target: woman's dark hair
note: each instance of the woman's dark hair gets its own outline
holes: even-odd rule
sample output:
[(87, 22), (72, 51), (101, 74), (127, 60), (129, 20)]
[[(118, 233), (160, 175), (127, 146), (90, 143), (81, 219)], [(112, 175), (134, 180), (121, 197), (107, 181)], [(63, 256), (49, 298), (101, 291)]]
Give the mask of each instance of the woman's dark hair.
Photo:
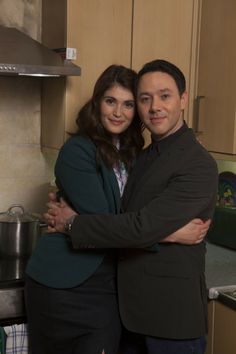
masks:
[(161, 72), (169, 74), (174, 80), (177, 86), (179, 93), (180, 97), (185, 92), (186, 88), (186, 82), (185, 77), (181, 70), (176, 66), (172, 63), (168, 61), (160, 59), (157, 59), (152, 61), (145, 64), (139, 72), (138, 72), (136, 85), (138, 86), (139, 81), (142, 76), (147, 73), (152, 72)]
[(106, 91), (117, 84), (124, 88), (130, 90), (134, 95), (135, 91), (135, 83), (137, 75), (133, 70), (120, 65), (110, 65), (99, 77), (95, 84), (93, 94), (91, 98), (80, 110), (76, 121), (78, 128), (77, 134), (89, 137), (94, 142), (97, 147), (97, 165), (100, 166), (102, 160), (106, 165), (108, 167), (112, 168), (120, 161), (124, 162), (127, 169), (129, 170), (132, 165), (132, 162), (141, 150), (144, 144), (144, 140), (142, 134), (142, 124), (136, 110), (132, 122), (128, 128), (119, 135), (119, 150), (112, 144), (112, 136), (106, 131), (101, 123), (100, 112), (101, 101)]

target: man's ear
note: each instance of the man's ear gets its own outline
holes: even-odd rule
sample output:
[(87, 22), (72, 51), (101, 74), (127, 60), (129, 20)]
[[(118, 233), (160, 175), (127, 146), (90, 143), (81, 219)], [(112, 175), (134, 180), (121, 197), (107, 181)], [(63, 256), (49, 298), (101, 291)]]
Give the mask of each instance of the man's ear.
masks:
[(181, 110), (184, 110), (187, 104), (188, 100), (188, 93), (186, 90), (181, 96)]

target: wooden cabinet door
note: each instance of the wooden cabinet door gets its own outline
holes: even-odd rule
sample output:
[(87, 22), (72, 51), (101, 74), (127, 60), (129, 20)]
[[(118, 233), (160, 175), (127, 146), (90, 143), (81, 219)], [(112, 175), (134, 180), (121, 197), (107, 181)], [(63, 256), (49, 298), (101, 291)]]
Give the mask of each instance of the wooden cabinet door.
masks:
[[(59, 148), (65, 138), (65, 132), (72, 132), (76, 129), (75, 121), (77, 112), (90, 96), (96, 79), (107, 66), (113, 63), (122, 64), (139, 70), (145, 62), (158, 58), (166, 59), (172, 61), (182, 69), (187, 79), (187, 89), (189, 93), (189, 104), (185, 111), (185, 118), (191, 126), (192, 122), (193, 103), (195, 95), (199, 21), (199, 17), (201, 5), (201, 0), (98, 0), (61, 0), (59, 7), (56, 0), (43, 0), (43, 25), (45, 29), (44, 34), (44, 43), (50, 47), (61, 46), (76, 48), (78, 53), (75, 63), (83, 69), (80, 77), (69, 77), (64, 81), (49, 81), (44, 89), (44, 97), (42, 144), (49, 147)], [(53, 14), (56, 8), (58, 24), (55, 25)], [(55, 127), (59, 129), (55, 138)], [(50, 96), (50, 101), (46, 98)]]
[(199, 115), (199, 129), (202, 133), (201, 139), (206, 148), (211, 151), (223, 153), (236, 154), (236, 119), (235, 112), (236, 98), (235, 94), (236, 90), (236, 48), (235, 44), (236, 28), (236, 0), (204, 0), (202, 4), (202, 12), (199, 59), (199, 77), (198, 96), (205, 96), (200, 100)]
[[(43, 0), (43, 24), (47, 31), (44, 31), (44, 43), (50, 47), (61, 46), (75, 48), (77, 49), (77, 59), (73, 62), (82, 68), (81, 76), (77, 77), (66, 77), (66, 84), (62, 79), (61, 82), (52, 79), (47, 82), (44, 88), (42, 128), (43, 126), (42, 139), (42, 145), (51, 148), (60, 148), (66, 137), (65, 132), (73, 132), (76, 128), (75, 120), (78, 112), (81, 107), (91, 96), (94, 84), (98, 77), (106, 67), (112, 64), (122, 64), (129, 67), (131, 66), (131, 52), (132, 0), (60, 0), (60, 6), (58, 6), (58, 0)], [(56, 18), (58, 22), (56, 24), (53, 15), (53, 10), (57, 13)], [(57, 137), (55, 137), (55, 127), (59, 127), (57, 130)], [(58, 113), (53, 115), (53, 112)]]
[(214, 330), (214, 324), (215, 306), (215, 301), (211, 300), (208, 303), (208, 325), (207, 342), (207, 346), (205, 354), (213, 354), (213, 350)]
[(126, 66), (131, 66), (131, 37), (132, 15), (132, 0), (71, 0), (67, 2), (67, 46), (77, 48), (78, 56), (76, 63), (82, 68), (82, 73), (80, 78), (72, 77), (68, 78), (67, 92), (68, 112), (66, 123), (66, 130), (73, 130), (75, 117), (79, 109), (88, 99), (91, 96), (94, 84), (98, 77), (106, 67), (112, 64), (122, 64)]
[(235, 354), (236, 350), (236, 338), (235, 334), (236, 324), (236, 311), (228, 307), (217, 301), (216, 300), (215, 307), (214, 330), (214, 341), (213, 354)]
[(146, 62), (159, 58), (168, 60), (176, 64), (184, 72), (187, 82), (187, 89), (189, 93), (189, 104), (185, 112), (185, 119), (191, 124), (194, 97), (195, 93), (195, 80), (197, 57), (199, 21), (199, 17), (201, 1), (197, 0), (134, 0), (133, 36), (132, 51), (132, 66), (135, 70), (139, 70)]

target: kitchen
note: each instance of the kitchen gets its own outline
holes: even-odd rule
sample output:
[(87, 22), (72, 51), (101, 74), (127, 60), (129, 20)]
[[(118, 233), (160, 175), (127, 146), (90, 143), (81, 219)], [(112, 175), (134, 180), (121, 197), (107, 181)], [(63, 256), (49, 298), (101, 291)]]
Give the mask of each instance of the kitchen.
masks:
[[(133, 1), (120, 1), (117, 5), (116, 1), (66, 1), (55, 1), (37, 0), (28, 2), (15, 0), (10, 2), (2, 0), (1, 4), (0, 25), (13, 26), (29, 34), (34, 38), (52, 48), (71, 47), (77, 48), (77, 59), (75, 63), (83, 68), (81, 77), (43, 79), (22, 77), (0, 77), (1, 103), (0, 117), (1, 125), (1, 180), (2, 184), (1, 201), (1, 211), (6, 211), (12, 203), (22, 204), (28, 212), (43, 213), (53, 178), (53, 168), (58, 149), (64, 140), (67, 131), (73, 130), (77, 110), (86, 99), (96, 77), (110, 62), (120, 62), (138, 69), (141, 64), (154, 57), (166, 57), (180, 65), (188, 77), (188, 87), (192, 95), (188, 109), (190, 117), (193, 111), (195, 96), (202, 96), (206, 93), (197, 94), (196, 83), (196, 73), (198, 24), (201, 1), (151, 1), (143, 8), (144, 1), (135, 1), (135, 13), (133, 39), (130, 34)], [(213, 142), (210, 150), (215, 151), (219, 170), (236, 172), (235, 151), (230, 151), (231, 146), (216, 148)], [(158, 20), (161, 30), (155, 36), (155, 41), (159, 43), (158, 48), (153, 45), (153, 41), (143, 40), (152, 30), (146, 34), (144, 29), (152, 12), (158, 11), (160, 5), (162, 15)], [(231, 135), (234, 131), (228, 120), (219, 130), (227, 129), (227, 144), (229, 144)], [(209, 143), (206, 139), (213, 139), (211, 135), (212, 128), (206, 137), (200, 137), (207, 148)], [(200, 116), (204, 108), (205, 100), (199, 100)], [(200, 118), (198, 130), (204, 130), (204, 123)], [(230, 52), (229, 59), (234, 63), (235, 52)], [(194, 116), (194, 122), (189, 121), (195, 128), (198, 118)], [(67, 6), (67, 21), (65, 26), (65, 11), (63, 6)], [(217, 135), (215, 140), (222, 144), (222, 140)], [(228, 6), (234, 6), (232, 1), (227, 1)], [(179, 44), (179, 38), (184, 38), (184, 43)], [(224, 42), (224, 52), (229, 44)], [(218, 132), (216, 122), (213, 131)], [(212, 6), (212, 1), (203, 2)], [(57, 21), (58, 26), (49, 26)], [(62, 30), (67, 27), (67, 36)], [(122, 47), (117, 48), (117, 43), (122, 43)], [(137, 16), (143, 11), (143, 18)], [(131, 59), (131, 40), (133, 45)], [(86, 40), (83, 34), (86, 29)], [(79, 30), (75, 31), (78, 23)], [(166, 17), (162, 13), (169, 13)], [(149, 22), (154, 23), (154, 19)]]

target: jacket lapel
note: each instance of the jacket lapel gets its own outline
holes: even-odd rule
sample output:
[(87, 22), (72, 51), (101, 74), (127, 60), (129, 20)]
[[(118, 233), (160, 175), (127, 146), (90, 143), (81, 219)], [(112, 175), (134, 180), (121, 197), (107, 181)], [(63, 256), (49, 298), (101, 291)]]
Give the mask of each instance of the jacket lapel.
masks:
[(103, 181), (103, 187), (110, 207), (110, 211), (113, 213), (119, 213), (120, 211), (121, 198), (118, 183), (114, 172), (112, 169), (108, 169), (105, 165), (102, 165), (101, 169)]
[(129, 177), (127, 185), (125, 189), (123, 198), (122, 199), (122, 209), (126, 210), (130, 200), (136, 193), (142, 193), (143, 186), (150, 181), (153, 177), (158, 179), (158, 175), (161, 176), (166, 164), (169, 168), (170, 164), (169, 160), (172, 159), (174, 165), (178, 162), (184, 150), (188, 149), (189, 143), (188, 145), (189, 138), (194, 133), (189, 129), (183, 134), (161, 154), (157, 155), (156, 159), (152, 160), (150, 164), (146, 164), (145, 170), (140, 174), (140, 168), (143, 168), (143, 161), (147, 156), (148, 152), (148, 148), (143, 151), (142, 156), (138, 160), (133, 171)]

